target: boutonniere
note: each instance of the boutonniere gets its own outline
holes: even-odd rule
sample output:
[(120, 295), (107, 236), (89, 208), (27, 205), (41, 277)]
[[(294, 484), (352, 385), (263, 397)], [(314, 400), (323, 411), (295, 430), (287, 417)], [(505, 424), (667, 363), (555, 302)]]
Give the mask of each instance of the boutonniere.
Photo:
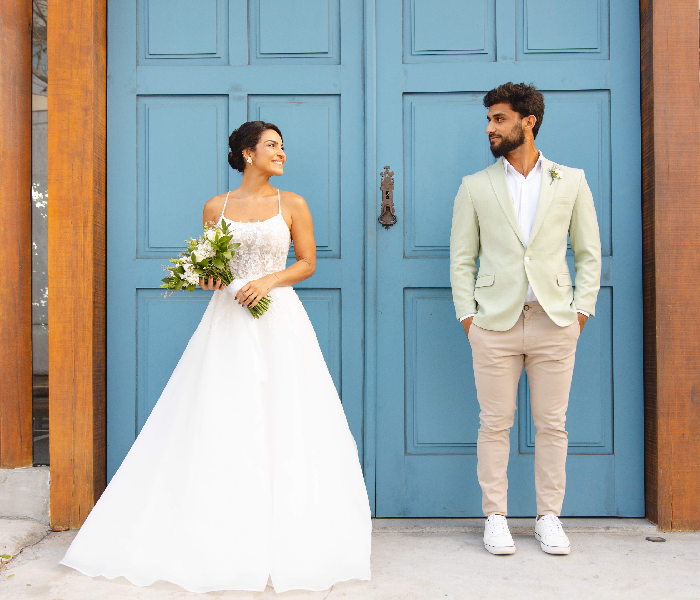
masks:
[(553, 166), (553, 167), (549, 169), (549, 174), (551, 178), (550, 186), (556, 179), (561, 179), (562, 177), (562, 173), (560, 167), (556, 165)]

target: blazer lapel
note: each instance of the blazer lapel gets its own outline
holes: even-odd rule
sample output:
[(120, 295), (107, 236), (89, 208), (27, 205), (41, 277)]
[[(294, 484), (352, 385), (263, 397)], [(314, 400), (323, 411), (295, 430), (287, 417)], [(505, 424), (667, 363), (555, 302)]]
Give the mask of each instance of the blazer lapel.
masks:
[(503, 159), (501, 157), (497, 162), (485, 170), (488, 174), (495, 194), (513, 230), (522, 244), (525, 245), (521, 230), (517, 219), (517, 215), (511, 198), (504, 169)]
[(554, 166), (553, 162), (543, 157), (542, 160), (542, 183), (536, 212), (531, 233), (529, 239), (530, 246), (539, 231), (556, 192), (559, 183), (559, 179), (552, 180), (550, 171)]

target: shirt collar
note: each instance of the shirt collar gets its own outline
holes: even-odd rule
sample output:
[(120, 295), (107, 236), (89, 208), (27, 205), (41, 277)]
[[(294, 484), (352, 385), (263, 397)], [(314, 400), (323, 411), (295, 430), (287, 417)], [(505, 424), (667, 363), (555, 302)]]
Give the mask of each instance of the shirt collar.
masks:
[[(503, 158), (504, 170), (507, 177), (510, 168), (515, 175), (516, 173), (522, 177), (522, 174), (518, 172), (504, 156)], [(528, 176), (533, 173), (539, 169), (542, 169), (542, 165), (544, 157), (543, 156), (542, 151), (539, 151), (539, 157), (534, 168)]]

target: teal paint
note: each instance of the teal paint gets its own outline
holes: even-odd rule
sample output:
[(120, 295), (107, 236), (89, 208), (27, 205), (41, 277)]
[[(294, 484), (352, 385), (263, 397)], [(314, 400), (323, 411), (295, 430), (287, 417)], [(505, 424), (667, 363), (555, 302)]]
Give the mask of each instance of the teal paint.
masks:
[[(475, 443), (478, 419), (469, 345), (452, 313), (448, 271), (449, 231), (453, 198), (462, 176), (491, 164), (481, 99), (485, 91), (507, 80), (533, 82), (545, 92), (546, 114), (537, 143), (549, 159), (585, 170), (596, 201), (603, 248), (603, 277), (597, 317), (589, 322), (580, 342), (569, 413), (570, 449), (565, 514), (643, 516), (643, 440), (640, 139), (638, 6), (620, 1), (528, 0), (367, 0), (363, 3), (310, 2), (284, 16), (263, 0), (207, 0), (194, 15), (190, 1), (141, 0), (131, 4), (109, 0), (108, 97), (108, 476), (116, 471), (171, 373), (209, 298), (205, 291), (163, 300), (158, 289), (163, 265), (201, 225), (201, 208), (207, 198), (237, 186), (240, 178), (226, 164), (227, 136), (238, 123), (258, 117), (280, 125), (289, 155), (286, 175), (272, 183), (304, 195), (314, 215), (319, 260), (315, 276), (296, 287), (308, 310), (358, 444), (372, 506), (377, 516), (480, 516), (480, 497), (475, 470)], [(512, 515), (534, 513), (531, 420), (524, 377), (518, 398), (519, 410), (511, 437), (510, 506)], [(397, 225), (387, 231), (377, 223), (379, 174), (388, 163), (394, 172)]]

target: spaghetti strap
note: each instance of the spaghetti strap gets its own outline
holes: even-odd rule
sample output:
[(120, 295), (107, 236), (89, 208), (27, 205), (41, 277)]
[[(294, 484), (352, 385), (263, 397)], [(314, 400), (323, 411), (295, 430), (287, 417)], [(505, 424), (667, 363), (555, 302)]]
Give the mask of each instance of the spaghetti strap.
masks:
[(281, 204), (280, 195), (280, 191), (278, 188), (278, 214), (282, 215), (281, 210)]
[(230, 191), (228, 191), (226, 196), (219, 221), (221, 221), (221, 220), (223, 217), (227, 202)]

